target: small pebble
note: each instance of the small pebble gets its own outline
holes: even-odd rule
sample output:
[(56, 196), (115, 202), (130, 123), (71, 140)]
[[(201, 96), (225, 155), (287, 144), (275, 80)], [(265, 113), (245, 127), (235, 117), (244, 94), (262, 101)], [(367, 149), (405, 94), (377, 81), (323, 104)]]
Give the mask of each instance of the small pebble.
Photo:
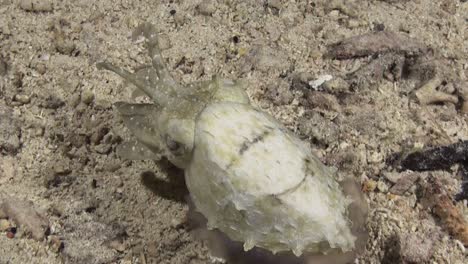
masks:
[(42, 75), (46, 73), (47, 69), (45, 65), (46, 64), (41, 63), (37, 65), (36, 66), (35, 68), (38, 73)]
[(42, 127), (38, 127), (34, 128), (34, 135), (38, 137), (43, 136), (44, 134), (44, 128)]
[(77, 148), (79, 148), (84, 145), (86, 145), (89, 139), (88, 138), (85, 134), (73, 133), (71, 133), (69, 139), (69, 143), (70, 141), (71, 145)]
[(0, 219), (0, 232), (3, 232), (7, 230), (11, 227), (11, 225), (10, 221), (9, 221), (5, 219)]
[(54, 165), (53, 164), (53, 169), (55, 174), (58, 175), (66, 175), (70, 173), (71, 173), (72, 170), (68, 167), (68, 164), (58, 163)]
[(216, 8), (214, 2), (211, 0), (203, 0), (198, 6), (198, 10), (200, 13), (201, 14), (207, 16), (211, 16), (216, 10)]
[(390, 192), (397, 195), (401, 195), (403, 194), (410, 189), (419, 178), (419, 174), (414, 172), (404, 172), (400, 174), (402, 176), (396, 181), (395, 185), (390, 188)]
[(103, 99), (97, 99), (96, 101), (95, 99), (95, 104), (96, 110), (104, 110), (111, 109), (112, 107), (112, 103), (110, 101)]
[(96, 128), (90, 138), (90, 142), (95, 145), (99, 145), (103, 139), (108, 133), (110, 129), (104, 125), (103, 125)]
[(23, 86), (23, 79), (25, 74), (23, 72), (17, 71), (13, 73), (13, 76), (12, 83), (15, 87), (20, 88)]
[(323, 54), (318, 47), (312, 47), (310, 51), (309, 56), (313, 59), (317, 59), (315, 60), (322, 58)]
[(30, 101), (30, 97), (27, 95), (22, 94), (18, 94), (14, 96), (14, 100), (22, 104), (28, 104)]
[(124, 252), (126, 248), (125, 242), (120, 240), (121, 239), (115, 239), (113, 240), (112, 240), (107, 244), (109, 248), (111, 248), (119, 252)]
[[(49, 228), (49, 223), (47, 218), (40, 214), (34, 209), (34, 205), (30, 202), (25, 200), (21, 200), (15, 197), (8, 197), (10, 196), (4, 198), (2, 207), (8, 217), (13, 221), (23, 230), (25, 230), (32, 235), (33, 238), (38, 241), (42, 241), (46, 237), (47, 231)], [(9, 229), (13, 234), (16, 233), (16, 228), (13, 227)]]
[(13, 112), (11, 108), (4, 106), (0, 105), (0, 153), (14, 154), (17, 153), (21, 145), (20, 137), (21, 131), (20, 127), (18, 123), (13, 117)]
[(178, 25), (182, 25), (184, 24), (186, 20), (186, 16), (181, 12), (178, 12), (174, 15), (173, 16), (174, 22)]
[(369, 192), (367, 193), (371, 192), (375, 191), (375, 190), (377, 187), (377, 182), (371, 179), (364, 182), (363, 187), (363, 191), (365, 192)]
[(267, 3), (267, 4), (270, 8), (281, 9), (282, 4), (281, 1), (282, 0), (268, 0)]
[(159, 249), (159, 243), (155, 241), (151, 241), (153, 242), (149, 242), (147, 246), (147, 250), (146, 250), (148, 255), (154, 257), (159, 255), (160, 254)]
[(380, 192), (385, 193), (388, 191), (388, 186), (384, 183), (386, 182), (380, 181), (378, 181), (377, 184), (377, 188)]
[(70, 106), (74, 108), (78, 106), (81, 100), (81, 96), (78, 94), (74, 94), (70, 96), (69, 102)]
[(108, 154), (111, 150), (111, 145), (107, 144), (99, 144), (101, 145), (96, 145), (95, 148), (94, 148), (97, 153), (102, 154)]
[(396, 183), (397, 181), (403, 177), (403, 173), (395, 172), (384, 172), (383, 175), (386, 179), (392, 183)]
[(62, 240), (58, 236), (52, 235), (53, 236), (49, 236), (49, 244), (50, 248), (52, 251), (57, 253), (63, 250), (64, 246), (64, 244)]
[(273, 81), (267, 85), (267, 89), (265, 94), (267, 98), (273, 101), (276, 105), (280, 105), (289, 104), (294, 98), (294, 96), (290, 89), (290, 87), (289, 83), (281, 79)]
[(253, 69), (258, 70), (262, 72), (279, 71), (284, 71), (290, 68), (289, 66), (286, 54), (280, 50), (271, 48), (267, 46), (256, 46), (252, 48), (244, 58), (244, 61), (242, 66), (241, 71), (245, 73), (250, 71)]
[(50, 95), (45, 98), (38, 104), (41, 106), (50, 109), (57, 109), (65, 104), (61, 99), (54, 95)]
[(339, 103), (337, 98), (334, 95), (323, 92), (315, 91), (309, 91), (306, 96), (307, 101), (307, 105), (314, 108), (318, 108), (324, 110), (339, 112), (341, 112), (341, 107)]
[(401, 263), (426, 263), (430, 259), (433, 254), (434, 239), (426, 234), (422, 233), (411, 233), (409, 234), (403, 233), (400, 238), (401, 250), (400, 254), (403, 262)]
[(84, 103), (89, 105), (90, 104), (94, 101), (95, 96), (93, 92), (91, 90), (87, 89), (88, 90), (84, 90), (81, 95), (81, 101)]
[(338, 77), (323, 83), (322, 88), (326, 91), (330, 93), (341, 93), (348, 92), (350, 88), (349, 84), (344, 80), (341, 78)]
[(302, 135), (310, 137), (319, 144), (324, 144), (328, 145), (333, 143), (337, 141), (339, 136), (339, 127), (316, 111), (311, 111), (310, 113), (303, 117), (302, 116), (299, 120), (298, 132)]
[(310, 88), (309, 82), (313, 79), (313, 77), (311, 73), (307, 72), (300, 72), (298, 73), (294, 73), (292, 76), (291, 85), (291, 89), (294, 90), (298, 90), (304, 92), (308, 91)]
[(381, 31), (385, 30), (385, 25), (382, 23), (374, 23), (374, 31)]
[(166, 50), (170, 48), (171, 48), (171, 43), (169, 37), (165, 34), (160, 34), (159, 37), (159, 48), (162, 50)]
[(105, 170), (110, 172), (114, 172), (120, 169), (122, 164), (118, 163), (114, 163), (110, 162), (105, 165)]
[(20, 0), (19, 3), (20, 8), (26, 11), (35, 12), (48, 12), (53, 11), (53, 5), (51, 0)]
[(0, 57), (0, 76), (2, 76), (6, 75), (7, 71), (8, 67), (7, 69), (7, 65), (5, 61)]
[(458, 240), (455, 240), (455, 242), (457, 246), (464, 255), (466, 250), (466, 249), (462, 242)]
[(443, 82), (443, 78), (435, 77), (428, 81), (423, 85), (416, 90), (415, 94), (419, 101), (421, 105), (425, 105), (437, 103), (445, 103), (450, 102), (448, 103), (458, 104), (458, 97), (455, 95), (447, 93), (443, 91), (439, 90), (439, 88)]
[(354, 28), (358, 28), (360, 25), (360, 21), (359, 21), (355, 19), (349, 19), (348, 22), (348, 27), (352, 29)]
[(66, 55), (70, 56), (74, 54), (76, 47), (72, 40), (66, 38), (66, 36), (61, 32), (57, 32), (55, 35), (54, 41), (56, 50), (60, 53)]
[(339, 17), (340, 13), (338, 10), (332, 10), (328, 15), (333, 19), (337, 19)]
[(60, 216), (58, 217), (65, 215), (66, 211), (65, 206), (66, 205), (62, 203), (58, 203), (56, 204), (52, 204), (49, 209), (50, 213), (51, 213), (56, 216)]
[(15, 233), (14, 233), (10, 231), (9, 230), (6, 234), (7, 237), (11, 239), (13, 239), (15, 237)]
[(460, 83), (460, 87), (458, 87), (459, 93), (462, 99), (463, 103), (462, 102), (461, 112), (465, 114), (468, 114), (468, 81), (461, 84)]
[(178, 217), (179, 218), (175, 218), (171, 220), (171, 226), (174, 228), (179, 228), (184, 225), (185, 221), (185, 219)]
[(309, 84), (313, 89), (317, 89), (323, 84), (328, 81), (332, 80), (334, 76), (326, 74), (325, 75), (321, 75), (315, 80), (309, 82)]

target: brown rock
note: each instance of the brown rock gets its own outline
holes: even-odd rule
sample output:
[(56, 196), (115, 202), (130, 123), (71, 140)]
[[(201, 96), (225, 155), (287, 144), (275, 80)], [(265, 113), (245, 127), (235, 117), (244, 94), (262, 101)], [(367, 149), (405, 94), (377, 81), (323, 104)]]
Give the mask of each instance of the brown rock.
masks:
[(423, 203), (430, 208), (432, 208), (432, 212), (439, 218), (441, 223), (448, 233), (461, 242), (466, 246), (468, 245), (468, 224), (463, 215), (455, 205), (454, 205), (452, 200), (447, 193), (444, 187), (436, 177), (430, 176), (424, 190)]
[(15, 237), (15, 233), (11, 231), (8, 231), (6, 234), (6, 235), (9, 239), (13, 239)]
[(397, 195), (401, 195), (405, 193), (408, 189), (410, 189), (419, 178), (419, 173), (413, 172), (409, 171), (411, 172), (404, 172), (402, 173), (402, 177), (398, 179), (396, 183), (390, 188), (390, 192)]

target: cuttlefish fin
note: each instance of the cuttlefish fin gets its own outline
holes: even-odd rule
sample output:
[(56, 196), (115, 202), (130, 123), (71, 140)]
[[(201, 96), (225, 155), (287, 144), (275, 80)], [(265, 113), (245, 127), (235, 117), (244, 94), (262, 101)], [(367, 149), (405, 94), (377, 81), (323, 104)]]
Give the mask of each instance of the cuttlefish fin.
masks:
[[(119, 102), (114, 105), (121, 115), (125, 125), (135, 137), (136, 141), (131, 142), (127, 145), (123, 144), (118, 154), (123, 157), (127, 156), (133, 159), (138, 156), (144, 157), (144, 159), (148, 159), (145, 157), (160, 157), (161, 147), (160, 143), (161, 139), (154, 117), (158, 115), (160, 108), (159, 106), (152, 104), (134, 104)], [(155, 155), (149, 155), (148, 151), (153, 152)]]
[(147, 146), (139, 141), (135, 139), (134, 140), (128, 141), (121, 144), (117, 147), (117, 155), (124, 159), (129, 160), (160, 160), (162, 156), (161, 155), (159, 150), (152, 150)]

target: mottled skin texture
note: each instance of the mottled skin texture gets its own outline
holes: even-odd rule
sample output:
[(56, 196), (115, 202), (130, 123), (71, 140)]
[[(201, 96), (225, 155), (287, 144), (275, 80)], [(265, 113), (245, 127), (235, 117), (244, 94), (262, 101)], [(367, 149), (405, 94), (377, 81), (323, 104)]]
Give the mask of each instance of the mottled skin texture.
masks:
[[(241, 82), (226, 80), (216, 77), (209, 81), (184, 87), (175, 82), (163, 63), (158, 46), (157, 35), (152, 25), (145, 24), (136, 29), (146, 38), (153, 65), (134, 74), (106, 63), (101, 63), (97, 66), (113, 71), (132, 83), (153, 100), (155, 104), (139, 104), (117, 103), (116, 107), (121, 114), (125, 123), (137, 140), (121, 146), (120, 155), (132, 159), (167, 157), (173, 164), (185, 170), (187, 185), (196, 208), (208, 219), (208, 227), (218, 229), (234, 240), (243, 242), (245, 251), (257, 246), (274, 252), (293, 251), (297, 256), (305, 252), (326, 253), (334, 250), (349, 251), (354, 249), (356, 240), (346, 207), (353, 201), (343, 193), (342, 186), (334, 180), (331, 170), (325, 166), (311, 152), (305, 143), (298, 139), (271, 116), (252, 107)], [(363, 212), (358, 214), (361, 220)]]
[(233, 239), (245, 242), (243, 247), (247, 250), (255, 246), (267, 248), (275, 252), (292, 250), (299, 256), (304, 249), (310, 252), (321, 252), (330, 247), (351, 250), (354, 246), (354, 238), (351, 234), (347, 221), (344, 216), (348, 202), (328, 168), (322, 165), (318, 159), (312, 155), (306, 145), (291, 134), (281, 125), (263, 112), (257, 110), (246, 104), (230, 103), (223, 102), (208, 105), (197, 120), (195, 138), (196, 145), (192, 161), (186, 172), (186, 180), (196, 206), (208, 219), (208, 226), (220, 229)]

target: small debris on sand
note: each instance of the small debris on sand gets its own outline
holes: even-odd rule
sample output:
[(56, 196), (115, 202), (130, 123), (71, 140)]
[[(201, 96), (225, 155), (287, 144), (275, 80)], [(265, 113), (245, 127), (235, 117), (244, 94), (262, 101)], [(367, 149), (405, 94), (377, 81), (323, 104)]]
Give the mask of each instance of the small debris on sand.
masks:
[(461, 108), (461, 112), (465, 114), (468, 114), (468, 82), (463, 82), (465, 83), (460, 84), (459, 92), (460, 96), (463, 100), (463, 103)]
[(450, 145), (434, 147), (419, 151), (416, 151), (403, 157), (399, 164), (403, 170), (421, 171), (440, 170), (448, 170), (455, 164), (459, 164), (459, 171), (462, 176), (462, 181), (461, 192), (454, 197), (458, 201), (468, 198), (468, 140), (464, 140)]
[(458, 102), (458, 98), (457, 96), (440, 91), (437, 88), (444, 82), (440, 78), (436, 77), (430, 80), (419, 88), (415, 93), (416, 96), (421, 104), (424, 105), (436, 103), (440, 103), (447, 102), (455, 104), (459, 103)]
[(11, 225), (10, 221), (9, 221), (6, 219), (0, 219), (0, 232), (3, 232), (7, 230), (11, 227)]
[(392, 52), (401, 53), (407, 55), (416, 55), (421, 53), (425, 53), (428, 49), (425, 45), (403, 33), (387, 31), (379, 31), (356, 36), (346, 39), (338, 43), (329, 46), (328, 52), (328, 56), (334, 59), (348, 59)]
[(4, 196), (1, 204), (0, 205), (1, 210), (6, 216), (14, 221), (20, 228), (24, 227), (28, 231), (30, 232), (32, 236), (35, 240), (42, 241), (46, 236), (49, 228), (49, 224), (45, 217), (39, 214), (33, 207), (32, 203), (24, 201), (14, 197), (8, 196)]
[(439, 218), (441, 223), (452, 237), (459, 240), (466, 246), (468, 245), (468, 224), (463, 215), (455, 205), (454, 205), (452, 200), (439, 180), (433, 176), (430, 176), (424, 190), (423, 202), (427, 207), (432, 209), (433, 214)]
[(397, 195), (401, 195), (405, 193), (406, 191), (410, 189), (419, 178), (419, 173), (408, 171), (401, 173), (405, 175), (398, 179), (396, 183), (390, 188), (390, 192)]
[(468, 140), (445, 146), (440, 146), (414, 152), (404, 157), (401, 163), (402, 168), (416, 171), (437, 170), (446, 170), (456, 163), (468, 160)]
[(35, 12), (48, 12), (53, 11), (53, 5), (51, 0), (23, 0), (19, 2), (19, 4), (20, 8), (26, 11)]
[(54, 252), (58, 253), (62, 251), (64, 247), (64, 244), (61, 238), (57, 236), (53, 235), (49, 236), (48, 242), (50, 249)]
[(412, 233), (408, 234), (403, 232), (400, 237), (400, 246), (401, 250), (400, 251), (401, 259), (402, 263), (424, 263), (430, 260), (430, 259), (433, 254), (434, 238), (429, 238), (420, 233)]
[(13, 117), (13, 109), (9, 107), (0, 105), (0, 153), (11, 154), (16, 154), (19, 150), (21, 146), (21, 139), (20, 141), (21, 134), (21, 130), (19, 125), (17, 121)]

